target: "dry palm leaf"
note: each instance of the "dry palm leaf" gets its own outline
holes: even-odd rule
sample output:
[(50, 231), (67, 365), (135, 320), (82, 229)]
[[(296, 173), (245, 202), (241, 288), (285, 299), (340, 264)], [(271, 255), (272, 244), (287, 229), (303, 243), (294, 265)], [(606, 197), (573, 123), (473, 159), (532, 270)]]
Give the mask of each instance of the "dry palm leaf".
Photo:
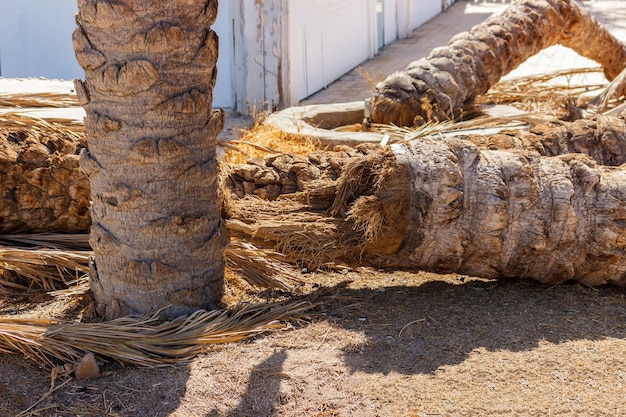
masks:
[[(0, 275), (0, 288), (10, 288), (21, 291), (44, 289), (54, 295), (65, 295), (85, 292), (87, 285), (83, 276), (89, 272), (89, 257), (94, 254), (89, 249), (88, 234), (63, 234), (43, 233), (41, 234), (30, 234), (0, 235), (0, 242), (16, 245), (38, 246), (38, 249), (33, 249), (0, 247), (0, 267), (11, 274)], [(291, 291), (299, 279), (292, 266), (285, 262), (282, 255), (274, 251), (258, 248), (251, 244), (237, 239), (232, 239), (225, 251), (227, 264), (253, 286)]]
[[(0, 266), (9, 274), (4, 274), (0, 279), (0, 288), (11, 288), (24, 291), (36, 289), (42, 289), (46, 291), (53, 291), (73, 287), (79, 278), (88, 272), (88, 260), (91, 253), (84, 251), (66, 251), (43, 249), (24, 249), (4, 247), (0, 247)], [(18, 280), (11, 277), (17, 276)]]
[(54, 366), (53, 359), (68, 362), (73, 362), (88, 352), (126, 364), (151, 367), (187, 362), (213, 345), (240, 341), (265, 332), (285, 328), (285, 321), (303, 318), (315, 305), (302, 299), (281, 304), (262, 303), (243, 305), (231, 310), (198, 311), (189, 316), (162, 323), (155, 316), (140, 318), (127, 317), (100, 323), (72, 323), (43, 319), (0, 319), (0, 352), (7, 353), (19, 352), (50, 367)]
[(588, 74), (602, 74), (602, 69), (598, 67), (594, 68), (579, 68), (560, 70), (547, 73), (530, 75), (508, 79), (501, 80), (490, 88), (488, 92), (478, 98), (478, 102), (493, 102), (501, 104), (516, 103), (524, 99), (536, 100), (538, 102), (564, 95), (569, 96), (577, 96), (583, 93), (601, 89), (605, 87), (607, 83), (599, 84), (595, 83), (591, 84), (580, 79), (574, 80)]
[(36, 108), (43, 107), (53, 107), (57, 108), (70, 107), (75, 107), (80, 105), (75, 94), (52, 93), (38, 92), (40, 93), (22, 94), (4, 94), (0, 95), (0, 107)]
[(84, 137), (85, 131), (83, 122), (75, 119), (65, 118), (41, 118), (15, 112), (7, 112), (5, 113), (0, 113), (0, 127), (3, 129), (26, 129), (30, 131), (35, 131), (46, 132), (47, 134), (54, 133), (68, 134), (77, 139)]
[(44, 247), (52, 249), (67, 250), (92, 251), (88, 241), (90, 235), (77, 233), (73, 234), (63, 233), (42, 233), (30, 234), (24, 233), (22, 234), (8, 234), (0, 235), (0, 243), (9, 246), (19, 246)]
[(497, 127), (501, 129), (508, 128), (518, 128), (546, 121), (542, 114), (519, 114), (508, 116), (483, 116), (464, 121), (456, 122), (451, 121), (429, 122), (417, 127), (401, 127), (392, 125), (376, 124), (372, 124), (372, 129), (385, 134), (389, 135), (392, 140), (401, 141), (409, 141), (430, 136), (444, 135), (453, 133), (458, 134), (468, 133), (469, 130), (473, 130)]
[(300, 282), (294, 271), (292, 266), (285, 262), (284, 255), (277, 252), (265, 249), (260, 249), (248, 242), (233, 240), (226, 249), (224, 254), (226, 259), (227, 265), (243, 276), (248, 283), (257, 287), (281, 289), (287, 291), (292, 291), (294, 284)]

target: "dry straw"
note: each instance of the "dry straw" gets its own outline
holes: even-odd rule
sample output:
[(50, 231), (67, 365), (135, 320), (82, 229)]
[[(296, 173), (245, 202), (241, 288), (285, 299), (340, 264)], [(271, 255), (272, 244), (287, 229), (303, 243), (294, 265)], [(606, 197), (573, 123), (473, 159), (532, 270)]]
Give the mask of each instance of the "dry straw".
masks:
[(156, 316), (142, 318), (128, 317), (100, 323), (73, 323), (44, 319), (0, 319), (0, 352), (9, 353), (20, 352), (46, 366), (54, 367), (53, 359), (71, 364), (88, 352), (125, 364), (150, 367), (169, 365), (188, 362), (195, 356), (209, 349), (212, 345), (236, 342), (270, 331), (286, 328), (285, 321), (303, 318), (315, 305), (303, 299), (296, 299), (282, 304), (262, 303), (241, 305), (232, 310), (198, 311), (189, 316), (166, 322), (160, 322)]
[(81, 251), (67, 251), (44, 249), (27, 249), (0, 247), (0, 265), (5, 272), (0, 278), (0, 288), (24, 291), (29, 291), (35, 289), (42, 289), (48, 292), (71, 288), (79, 283), (81, 277), (88, 272), (88, 262), (91, 252)]
[[(21, 291), (42, 290), (49, 292), (53, 295), (65, 295), (86, 292), (86, 281), (85, 276), (89, 271), (89, 258), (94, 254), (89, 249), (87, 234), (44, 234), (0, 235), (0, 242), (17, 245), (33, 245), (40, 248), (31, 249), (0, 246), (0, 266), (4, 272), (0, 277), (0, 289)], [(292, 291), (301, 282), (293, 267), (286, 262), (283, 255), (272, 250), (259, 248), (249, 243), (236, 239), (232, 239), (224, 254), (228, 265), (250, 284), (256, 287)]]
[(75, 94), (53, 93), (38, 92), (33, 94), (0, 94), (0, 107), (19, 108), (33, 108), (52, 107), (56, 108), (75, 107), (79, 106), (78, 100)]

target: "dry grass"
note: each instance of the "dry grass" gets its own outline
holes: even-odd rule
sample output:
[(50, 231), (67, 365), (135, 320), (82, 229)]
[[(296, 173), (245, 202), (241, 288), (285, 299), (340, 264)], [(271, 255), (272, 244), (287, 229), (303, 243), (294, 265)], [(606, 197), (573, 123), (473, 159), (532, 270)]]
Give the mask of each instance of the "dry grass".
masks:
[(156, 316), (143, 318), (127, 317), (100, 323), (72, 323), (46, 319), (0, 319), (0, 352), (7, 353), (21, 352), (26, 356), (50, 367), (54, 366), (53, 358), (66, 363), (72, 363), (89, 352), (126, 364), (141, 366), (161, 366), (187, 362), (213, 345), (237, 342), (271, 330), (285, 329), (286, 321), (302, 318), (314, 305), (305, 300), (296, 299), (282, 304), (270, 303), (244, 304), (232, 310), (197, 311), (190, 316), (162, 323)]
[[(0, 291), (7, 293), (11, 291), (46, 291), (53, 295), (65, 295), (86, 292), (87, 282), (85, 275), (89, 273), (89, 258), (94, 255), (89, 249), (87, 234), (44, 234), (0, 235), (0, 241), (7, 243), (33, 245), (40, 248), (24, 248), (0, 247)], [(292, 265), (285, 262), (284, 255), (271, 250), (258, 248), (250, 243), (233, 238), (224, 253), (228, 266), (254, 287), (259, 288), (293, 291), (301, 282)]]
[(0, 94), (0, 107), (17, 108), (30, 108), (53, 107), (57, 108), (74, 107), (79, 106), (78, 100), (75, 94), (51, 93), (38, 93), (34, 94)]
[(284, 254), (266, 249), (261, 249), (248, 242), (232, 239), (224, 254), (228, 266), (234, 271), (238, 273), (251, 285), (262, 288), (273, 289), (278, 289), (291, 292), (301, 281), (296, 274), (292, 265), (287, 263)]
[(477, 104), (495, 104), (510, 105), (527, 112), (534, 113), (541, 113), (558, 117), (564, 117), (567, 113), (567, 107), (572, 103), (576, 104), (583, 94), (593, 97), (593, 93), (599, 93), (606, 87), (607, 83), (593, 84), (585, 82), (584, 75), (589, 74), (602, 74), (602, 69), (598, 68), (586, 68), (568, 69), (542, 74), (526, 76), (507, 80), (503, 80), (496, 84), (485, 94), (477, 98)]
[(88, 262), (91, 252), (81, 251), (67, 251), (43, 249), (24, 249), (4, 247), (0, 247), (0, 264), (2, 271), (0, 278), (0, 291), (15, 290), (23, 291), (42, 290), (49, 292), (71, 288), (80, 284), (81, 277), (89, 271)]
[(228, 164), (242, 164), (247, 162), (250, 158), (257, 157), (261, 158), (273, 153), (283, 153), (305, 155), (319, 149), (319, 141), (302, 135), (291, 134), (274, 127), (257, 122), (253, 128), (244, 132), (239, 140), (220, 142), (223, 145), (233, 145), (228, 147), (229, 151), (223, 161)]
[(82, 122), (73, 119), (55, 118), (48, 118), (44, 119), (8, 111), (7, 113), (0, 113), (0, 125), (3, 130), (18, 129), (26, 129), (30, 131), (37, 131), (47, 135), (54, 134), (59, 134), (68, 135), (76, 139), (80, 139), (84, 138), (84, 126)]

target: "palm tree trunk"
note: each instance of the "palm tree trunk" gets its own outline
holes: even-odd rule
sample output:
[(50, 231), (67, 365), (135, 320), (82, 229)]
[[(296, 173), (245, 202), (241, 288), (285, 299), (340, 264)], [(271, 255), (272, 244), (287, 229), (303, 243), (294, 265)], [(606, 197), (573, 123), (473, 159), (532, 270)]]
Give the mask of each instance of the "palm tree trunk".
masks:
[[(623, 117), (599, 116), (572, 122), (556, 122), (538, 126), (527, 132), (511, 131), (488, 137), (475, 135), (443, 140), (419, 140), (381, 152), (378, 147), (315, 152), (305, 157), (290, 155), (273, 155), (260, 162), (257, 158), (249, 164), (226, 167), (224, 193), (227, 198), (225, 212), (230, 230), (262, 245), (276, 245), (295, 260), (313, 269), (327, 261), (357, 262), (399, 269), (418, 269), (473, 274), (489, 277), (506, 276), (531, 277), (551, 284), (570, 277), (591, 284), (607, 282), (626, 286), (626, 278), (619, 275), (624, 261), (626, 196), (626, 121)], [(23, 174), (15, 188), (24, 188), (34, 171), (47, 168), (53, 178), (86, 180), (76, 167), (65, 175), (61, 164), (51, 162), (62, 160), (61, 150), (75, 148), (72, 141), (67, 144), (58, 143), (46, 167), (29, 165), (20, 157), (0, 164), (1, 171), (12, 165)], [(31, 230), (29, 212), (16, 211), (20, 223)], [(68, 193), (63, 204), (75, 211), (79, 208)], [(2, 210), (14, 203), (4, 198), (0, 202)]]
[(168, 316), (185, 314), (218, 301), (223, 291), (223, 250), (226, 240), (219, 210), (216, 151), (216, 136), (223, 126), (223, 112), (212, 112), (212, 90), (215, 84), (218, 41), (210, 26), (215, 22), (218, 0), (181, 0), (166, 2), (150, 0), (121, 0), (117, 1), (79, 0), (78, 26), (72, 39), (79, 64), (85, 69), (85, 80), (76, 82), (77, 95), (87, 114), (85, 122), (89, 149), (81, 154), (81, 168), (88, 174), (91, 185), (92, 221), (90, 242), (95, 253), (91, 274), (91, 286), (100, 312), (108, 318), (137, 313), (143, 314), (163, 308), (162, 314)]
[[(551, 285), (571, 279), (590, 285), (610, 284), (626, 286), (626, 164), (626, 139), (623, 120), (609, 128), (599, 119), (559, 124), (550, 129), (546, 126), (526, 134), (507, 133), (492, 139), (477, 136), (445, 139), (421, 139), (382, 150), (371, 150), (364, 156), (350, 156), (337, 181), (328, 174), (333, 155), (310, 155), (308, 170), (300, 164), (277, 164), (278, 157), (269, 158), (264, 166), (254, 166), (255, 177), (264, 180), (238, 187), (237, 182), (251, 177), (236, 169), (229, 176), (233, 196), (226, 206), (231, 230), (262, 242), (273, 242), (286, 254), (308, 266), (317, 266), (331, 260), (371, 264), (390, 268), (466, 274), (488, 278), (513, 277), (532, 278)], [(299, 192), (279, 196), (274, 202), (236, 195), (243, 188), (258, 196), (260, 187), (268, 187), (267, 178), (290, 178), (291, 166), (299, 166), (296, 175), (311, 178)], [(603, 134), (588, 128), (584, 141), (579, 135), (584, 129), (582, 122), (588, 127), (604, 125)], [(570, 152), (573, 148), (587, 152), (598, 160), (578, 152), (546, 157), (556, 151)], [(571, 145), (551, 135), (560, 131), (560, 138), (569, 137)], [(497, 144), (505, 144), (508, 150), (494, 149)]]
[(0, 132), (0, 182), (2, 189), (0, 196), (0, 233), (35, 232), (83, 232), (89, 228), (90, 187), (87, 177), (79, 171), (79, 154), (84, 145), (84, 136), (62, 131), (47, 131), (40, 129), (11, 129)]
[(501, 14), (490, 18), (470, 30), (454, 37), (446, 47), (434, 49), (427, 58), (412, 62), (404, 71), (393, 73), (377, 86), (371, 105), (371, 117), (374, 122), (403, 126), (420, 125), (429, 120), (445, 120), (457, 117), (464, 107), (470, 106), (478, 95), (486, 93), (500, 78), (543, 49), (556, 44), (561, 44), (601, 64), (608, 79), (616, 77), (626, 65), (626, 46), (616, 39), (579, 5), (573, 0), (518, 0)]

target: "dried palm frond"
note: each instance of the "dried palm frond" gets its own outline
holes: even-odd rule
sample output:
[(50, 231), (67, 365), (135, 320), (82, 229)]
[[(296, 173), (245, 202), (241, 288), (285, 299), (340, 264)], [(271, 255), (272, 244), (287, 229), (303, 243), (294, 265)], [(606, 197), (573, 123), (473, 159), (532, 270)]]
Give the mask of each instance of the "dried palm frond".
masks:
[(599, 68), (580, 68), (560, 70), (548, 73), (531, 75), (503, 80), (492, 86), (488, 92), (476, 98), (476, 104), (486, 103), (495, 104), (512, 105), (522, 110), (532, 112), (546, 112), (555, 115), (563, 103), (573, 99), (577, 99), (584, 94), (589, 94), (595, 91), (600, 91), (606, 87), (607, 82), (588, 82), (585, 76), (590, 75), (601, 75), (603, 71)]
[(66, 233), (38, 233), (32, 234), (23, 233), (19, 234), (8, 234), (0, 235), (0, 244), (7, 246), (26, 246), (43, 247), (51, 249), (66, 250), (90, 251), (91, 247), (88, 242), (89, 234), (76, 233), (72, 234)]
[(297, 299), (289, 302), (279, 304), (263, 303), (242, 305), (232, 310), (198, 311), (189, 316), (162, 323), (155, 316), (139, 318), (128, 317), (100, 323), (71, 323), (42, 319), (0, 319), (0, 352), (9, 353), (19, 352), (50, 367), (54, 366), (53, 359), (71, 363), (88, 352), (125, 364), (150, 367), (162, 366), (187, 362), (213, 345), (240, 341), (266, 332), (286, 328), (286, 321), (302, 318), (316, 305), (302, 299)]
[(401, 127), (393, 125), (376, 124), (372, 124), (372, 129), (381, 133), (389, 135), (392, 140), (399, 141), (409, 141), (430, 136), (443, 135), (454, 132), (456, 134), (468, 133), (468, 130), (482, 129), (496, 127), (503, 129), (506, 128), (517, 128), (546, 121), (542, 114), (518, 114), (509, 116), (481, 116), (473, 119), (457, 122), (450, 121), (428, 122), (420, 126), (414, 128), (410, 127)]
[(78, 278), (87, 273), (89, 269), (88, 264), (91, 252), (85, 251), (66, 251), (42, 249), (25, 249), (0, 247), (0, 267), (10, 273), (0, 276), (0, 288), (5, 287), (26, 291), (37, 289), (42, 289), (46, 291), (54, 291), (74, 286)]
[(36, 117), (15, 112), (8, 112), (4, 113), (0, 113), (0, 128), (5, 129), (26, 129), (30, 131), (36, 131), (70, 135), (76, 139), (82, 139), (85, 135), (85, 130), (83, 122), (75, 119), (65, 118), (45, 118)]
[[(304, 155), (319, 149), (320, 145), (318, 140), (297, 134), (291, 134), (273, 126), (262, 124), (257, 124), (251, 129), (242, 132), (242, 137), (235, 141), (224, 141), (231, 146), (227, 147), (237, 146), (237, 153), (230, 153), (225, 157), (225, 162), (229, 164), (237, 164), (246, 163), (250, 157), (260, 157), (265, 156), (269, 153), (284, 153)], [(220, 140), (220, 144), (224, 143)]]
[(300, 282), (291, 265), (287, 264), (284, 260), (285, 256), (277, 252), (265, 249), (261, 249), (248, 242), (233, 240), (225, 250), (225, 257), (228, 266), (242, 275), (247, 282), (254, 286), (273, 289), (281, 289), (287, 291), (292, 291), (294, 284)]
[(80, 106), (76, 94), (53, 93), (39, 92), (38, 93), (8, 94), (0, 94), (0, 107), (17, 107), (26, 108), (53, 107), (57, 108), (72, 107)]
[[(4, 287), (22, 291), (43, 289), (54, 295), (66, 295), (70, 293), (84, 293), (86, 289), (86, 280), (80, 278), (89, 271), (89, 257), (94, 254), (89, 249), (88, 234), (63, 234), (43, 233), (41, 234), (26, 234), (0, 235), (0, 242), (22, 245), (37, 246), (41, 248), (33, 249), (0, 247), (0, 268), (11, 273), (0, 277), (0, 288)], [(225, 257), (228, 265), (241, 275), (247, 282), (256, 287), (280, 289), (290, 291), (300, 281), (292, 266), (286, 263), (283, 255), (271, 250), (258, 248), (251, 244), (237, 239), (233, 239), (225, 251)]]

